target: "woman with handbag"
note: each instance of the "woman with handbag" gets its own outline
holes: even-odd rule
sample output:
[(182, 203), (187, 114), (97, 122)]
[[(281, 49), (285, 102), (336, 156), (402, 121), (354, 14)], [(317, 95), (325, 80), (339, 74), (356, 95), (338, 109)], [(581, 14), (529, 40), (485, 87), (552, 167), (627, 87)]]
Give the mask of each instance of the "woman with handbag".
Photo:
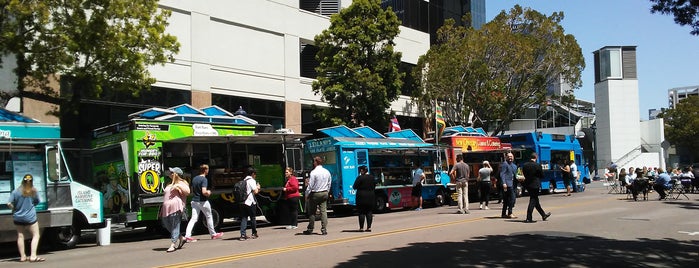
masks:
[(180, 225), (183, 220), (183, 216), (185, 212), (185, 201), (190, 192), (190, 187), (186, 181), (182, 179), (183, 171), (177, 167), (169, 167), (171, 182), (164, 190), (164, 199), (160, 211), (160, 215), (163, 225), (171, 234), (170, 240), (171, 240), (170, 246), (167, 250), (168, 253), (181, 248), (185, 242), (185, 240), (180, 231)]

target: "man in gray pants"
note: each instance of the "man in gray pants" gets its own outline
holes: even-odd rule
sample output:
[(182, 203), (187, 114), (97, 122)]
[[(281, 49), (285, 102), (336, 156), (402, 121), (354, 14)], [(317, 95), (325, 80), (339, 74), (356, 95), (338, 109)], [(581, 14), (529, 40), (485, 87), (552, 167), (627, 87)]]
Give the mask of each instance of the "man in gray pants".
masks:
[(329, 195), (331, 176), (330, 172), (322, 166), (323, 162), (322, 158), (316, 156), (313, 160), (314, 169), (310, 172), (308, 184), (305, 191), (305, 196), (307, 204), (307, 211), (309, 219), (308, 229), (302, 233), (308, 235), (312, 234), (313, 232), (315, 221), (315, 213), (318, 208), (320, 209), (321, 217), (321, 235), (327, 235), (327, 203)]

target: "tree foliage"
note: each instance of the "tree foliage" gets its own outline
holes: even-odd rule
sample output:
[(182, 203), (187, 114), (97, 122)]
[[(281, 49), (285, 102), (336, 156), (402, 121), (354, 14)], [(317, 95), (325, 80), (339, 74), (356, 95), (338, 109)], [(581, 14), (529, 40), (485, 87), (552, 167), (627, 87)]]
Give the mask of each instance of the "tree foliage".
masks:
[(651, 9), (651, 13), (659, 13), (665, 15), (669, 14), (674, 16), (674, 22), (682, 26), (686, 26), (688, 25), (693, 29), (689, 32), (693, 35), (699, 35), (699, 1), (695, 0), (649, 0), (654, 3)]
[(434, 46), (421, 58), (415, 71), (419, 87), (423, 89), (412, 97), (426, 117), (433, 115), (435, 99), (444, 109), (444, 115), (448, 125), (465, 124), (472, 119), (474, 126), (479, 126), (495, 135), (502, 132), (506, 126), (523, 113), (527, 108), (542, 104), (546, 101), (547, 86), (558, 83), (563, 79), (574, 88), (579, 88), (582, 84), (581, 73), (585, 66), (581, 49), (573, 35), (565, 33), (560, 23), (564, 17), (562, 12), (546, 16), (536, 11), (516, 5), (507, 13), (503, 11), (479, 30), (454, 25), (454, 21), (447, 21), (438, 32), (439, 44)]
[[(0, 45), (2, 52), (16, 55), (18, 67), (15, 71), (19, 77), (18, 89), (21, 95), (28, 96), (61, 105), (63, 112), (76, 110), (74, 105), (80, 98), (99, 98), (105, 89), (115, 92), (127, 92), (137, 96), (140, 90), (147, 90), (155, 81), (148, 71), (147, 66), (174, 61), (173, 55), (179, 51), (179, 44), (174, 36), (164, 33), (171, 11), (159, 9), (157, 0), (144, 0), (140, 1), (122, 0), (0, 0), (0, 7), (2, 11), (0, 18)], [(56, 91), (49, 83), (59, 79), (61, 83), (61, 92)]]
[(660, 116), (664, 118), (665, 126), (665, 137), (671, 144), (682, 147), (686, 147), (688, 151), (693, 153), (693, 159), (699, 159), (699, 136), (699, 97), (695, 96), (691, 96), (678, 102), (674, 109), (669, 109), (663, 112)]
[(315, 45), (319, 48), (316, 57), (320, 65), (316, 68), (318, 76), (312, 86), (315, 94), (321, 94), (321, 99), (330, 105), (330, 109), (322, 109), (315, 114), (327, 124), (345, 124), (352, 127), (364, 124), (378, 129), (386, 126), (388, 119), (387, 109), (390, 107), (390, 103), (398, 98), (404, 75), (398, 69), (402, 53), (394, 52), (394, 38), (398, 35), (400, 22), (392, 9), (382, 10), (379, 0), (354, 0), (350, 6), (331, 16), (330, 27), (315, 37)]

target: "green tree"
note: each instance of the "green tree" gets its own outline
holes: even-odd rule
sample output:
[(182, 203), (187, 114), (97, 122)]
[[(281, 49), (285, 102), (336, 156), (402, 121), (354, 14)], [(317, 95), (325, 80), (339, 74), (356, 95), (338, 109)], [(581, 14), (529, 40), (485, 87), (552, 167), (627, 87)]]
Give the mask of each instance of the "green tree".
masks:
[(331, 16), (330, 27), (315, 37), (315, 44), (318, 48), (316, 58), (320, 65), (316, 68), (318, 76), (312, 87), (315, 94), (321, 94), (321, 99), (331, 106), (327, 109), (319, 109), (316, 115), (327, 124), (345, 124), (351, 127), (363, 124), (379, 129), (385, 128), (389, 120), (387, 111), (391, 102), (398, 98), (404, 75), (398, 68), (402, 54), (394, 51), (394, 38), (398, 35), (400, 22), (392, 9), (382, 10), (379, 0), (354, 0), (350, 6)]
[(523, 114), (526, 109), (546, 102), (547, 86), (564, 80), (574, 88), (582, 86), (581, 73), (585, 66), (582, 51), (573, 35), (565, 33), (560, 23), (564, 17), (562, 11), (546, 16), (536, 11), (516, 5), (508, 13), (502, 12), (479, 30), (454, 25), (454, 21), (447, 21), (438, 33), (439, 45), (434, 46), (420, 60), (415, 70), (416, 79), (423, 90), (414, 95), (413, 99), (427, 117), (433, 114), (435, 99), (444, 109), (444, 115), (449, 125), (467, 123), (471, 118), (475, 126), (481, 127), (494, 135), (501, 133), (512, 120)]
[[(59, 105), (62, 113), (77, 111), (76, 105), (81, 98), (99, 98), (105, 89), (114, 92), (126, 92), (137, 96), (141, 90), (148, 90), (155, 81), (148, 71), (148, 66), (174, 61), (173, 55), (179, 51), (179, 44), (174, 36), (164, 33), (171, 11), (159, 9), (157, 0), (134, 1), (130, 0), (0, 0), (0, 7), (2, 11), (0, 18), (0, 45), (2, 52), (16, 56), (18, 66), (15, 71), (19, 78), (18, 89), (21, 95)], [(61, 81), (61, 92), (57, 91), (50, 84), (55, 81)]]
[(682, 26), (686, 26), (689, 25), (692, 29), (690, 33), (693, 35), (699, 35), (699, 1), (693, 0), (649, 0), (654, 3), (651, 9), (651, 13), (659, 13), (665, 15), (670, 14), (674, 16), (674, 22)]
[(678, 102), (674, 109), (669, 109), (665, 111), (660, 115), (665, 120), (665, 138), (672, 144), (679, 147), (685, 147), (688, 151), (692, 153), (692, 157), (694, 161), (699, 160), (699, 136), (699, 97), (695, 96), (691, 96)]

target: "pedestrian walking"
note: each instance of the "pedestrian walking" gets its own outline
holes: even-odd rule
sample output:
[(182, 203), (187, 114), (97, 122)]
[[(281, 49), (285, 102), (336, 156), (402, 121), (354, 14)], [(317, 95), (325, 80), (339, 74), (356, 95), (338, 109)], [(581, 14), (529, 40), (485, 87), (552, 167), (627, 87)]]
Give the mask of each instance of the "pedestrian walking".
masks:
[(527, 212), (527, 216), (524, 222), (527, 223), (533, 223), (532, 215), (535, 208), (541, 216), (543, 221), (545, 221), (551, 216), (550, 212), (546, 213), (542, 208), (540, 204), (539, 197), (540, 188), (541, 182), (541, 178), (543, 178), (543, 171), (540, 165), (536, 162), (538, 156), (536, 153), (532, 153), (529, 161), (522, 165), (522, 171), (525, 178), (523, 185), (527, 190), (530, 198), (528, 207)]
[(299, 188), (299, 183), (298, 179), (294, 175), (294, 171), (292, 167), (287, 167), (285, 171), (285, 176), (287, 180), (283, 189), (283, 197), (285, 201), (286, 214), (289, 217), (290, 225), (285, 228), (287, 229), (297, 229), (298, 221), (298, 211), (300, 195)]
[(457, 213), (462, 214), (469, 214), (468, 183), (470, 169), (469, 165), (463, 162), (463, 155), (460, 154), (455, 157), (457, 162), (452, 168), (449, 175), (454, 181), (456, 185), (456, 189), (458, 198), (458, 209)]
[(182, 179), (183, 171), (178, 167), (169, 167), (171, 183), (166, 186), (164, 190), (163, 203), (160, 209), (160, 215), (163, 225), (170, 233), (170, 237), (171, 243), (166, 252), (173, 252), (177, 249), (181, 249), (186, 240), (181, 234), (180, 227), (185, 211), (185, 201), (190, 192), (190, 188), (187, 182)]
[[(260, 186), (256, 179), (257, 174), (255, 169), (251, 167), (247, 169), (246, 176), (244, 179), (246, 184), (246, 197), (244, 202), (240, 203), (241, 213), (240, 238), (238, 239), (243, 242), (249, 238), (256, 239), (259, 237), (256, 227), (256, 212), (257, 204), (255, 196), (258, 192), (259, 194)], [(249, 217), (252, 232), (250, 237), (246, 236), (246, 231), (248, 224), (248, 219)]]
[[(372, 212), (375, 205), (375, 193), (376, 183), (373, 176), (368, 174), (368, 168), (365, 166), (360, 166), (359, 169), (360, 174), (356, 179), (352, 188), (356, 190), (356, 202), (358, 213), (359, 227), (359, 231), (371, 232), (371, 230), (373, 219), (373, 214)], [(365, 220), (367, 225), (366, 231), (363, 229)]]
[[(33, 185), (33, 176), (27, 173), (22, 179), (20, 187), (17, 187), (10, 195), (7, 205), (12, 211), (14, 224), (17, 232), (17, 244), (20, 255), (20, 262), (42, 262), (46, 259), (37, 256), (37, 251), (40, 238), (39, 226), (35, 207), (40, 202), (37, 190)], [(25, 243), (24, 232), (29, 231), (32, 235), (30, 247), (30, 254), (28, 257), (25, 251)]]
[[(493, 170), (488, 160), (482, 162), (482, 167), (479, 171), (479, 175), (478, 179), (479, 183), (480, 201), (479, 208), (487, 210), (489, 209), (490, 190), (492, 186), (491, 181), (491, 174)], [(485, 202), (485, 207), (484, 205)]]
[(302, 234), (308, 235), (313, 234), (316, 216), (315, 214), (316, 210), (320, 209), (321, 219), (321, 235), (327, 235), (327, 226), (328, 222), (327, 217), (327, 204), (331, 181), (331, 175), (329, 171), (322, 166), (324, 160), (320, 157), (316, 156), (313, 160), (314, 169), (310, 173), (307, 187), (305, 193), (306, 202), (308, 205), (307, 210), (309, 221), (307, 228)]
[(193, 196), (191, 200), (192, 214), (187, 226), (185, 236), (186, 242), (195, 242), (198, 240), (192, 237), (191, 237), (194, 225), (198, 221), (199, 213), (203, 213), (206, 220), (206, 226), (211, 237), (211, 239), (217, 239), (223, 236), (223, 232), (216, 232), (214, 228), (211, 206), (208, 200), (211, 194), (211, 190), (208, 187), (208, 181), (206, 177), (209, 172), (209, 167), (206, 163), (199, 166), (199, 174), (192, 179), (192, 190)]
[(516, 218), (513, 213), (514, 204), (516, 199), (516, 191), (515, 185), (517, 173), (517, 166), (513, 161), (515, 156), (511, 153), (507, 153), (505, 161), (500, 165), (500, 172), (501, 184), (504, 192), (503, 197), (502, 218)]

